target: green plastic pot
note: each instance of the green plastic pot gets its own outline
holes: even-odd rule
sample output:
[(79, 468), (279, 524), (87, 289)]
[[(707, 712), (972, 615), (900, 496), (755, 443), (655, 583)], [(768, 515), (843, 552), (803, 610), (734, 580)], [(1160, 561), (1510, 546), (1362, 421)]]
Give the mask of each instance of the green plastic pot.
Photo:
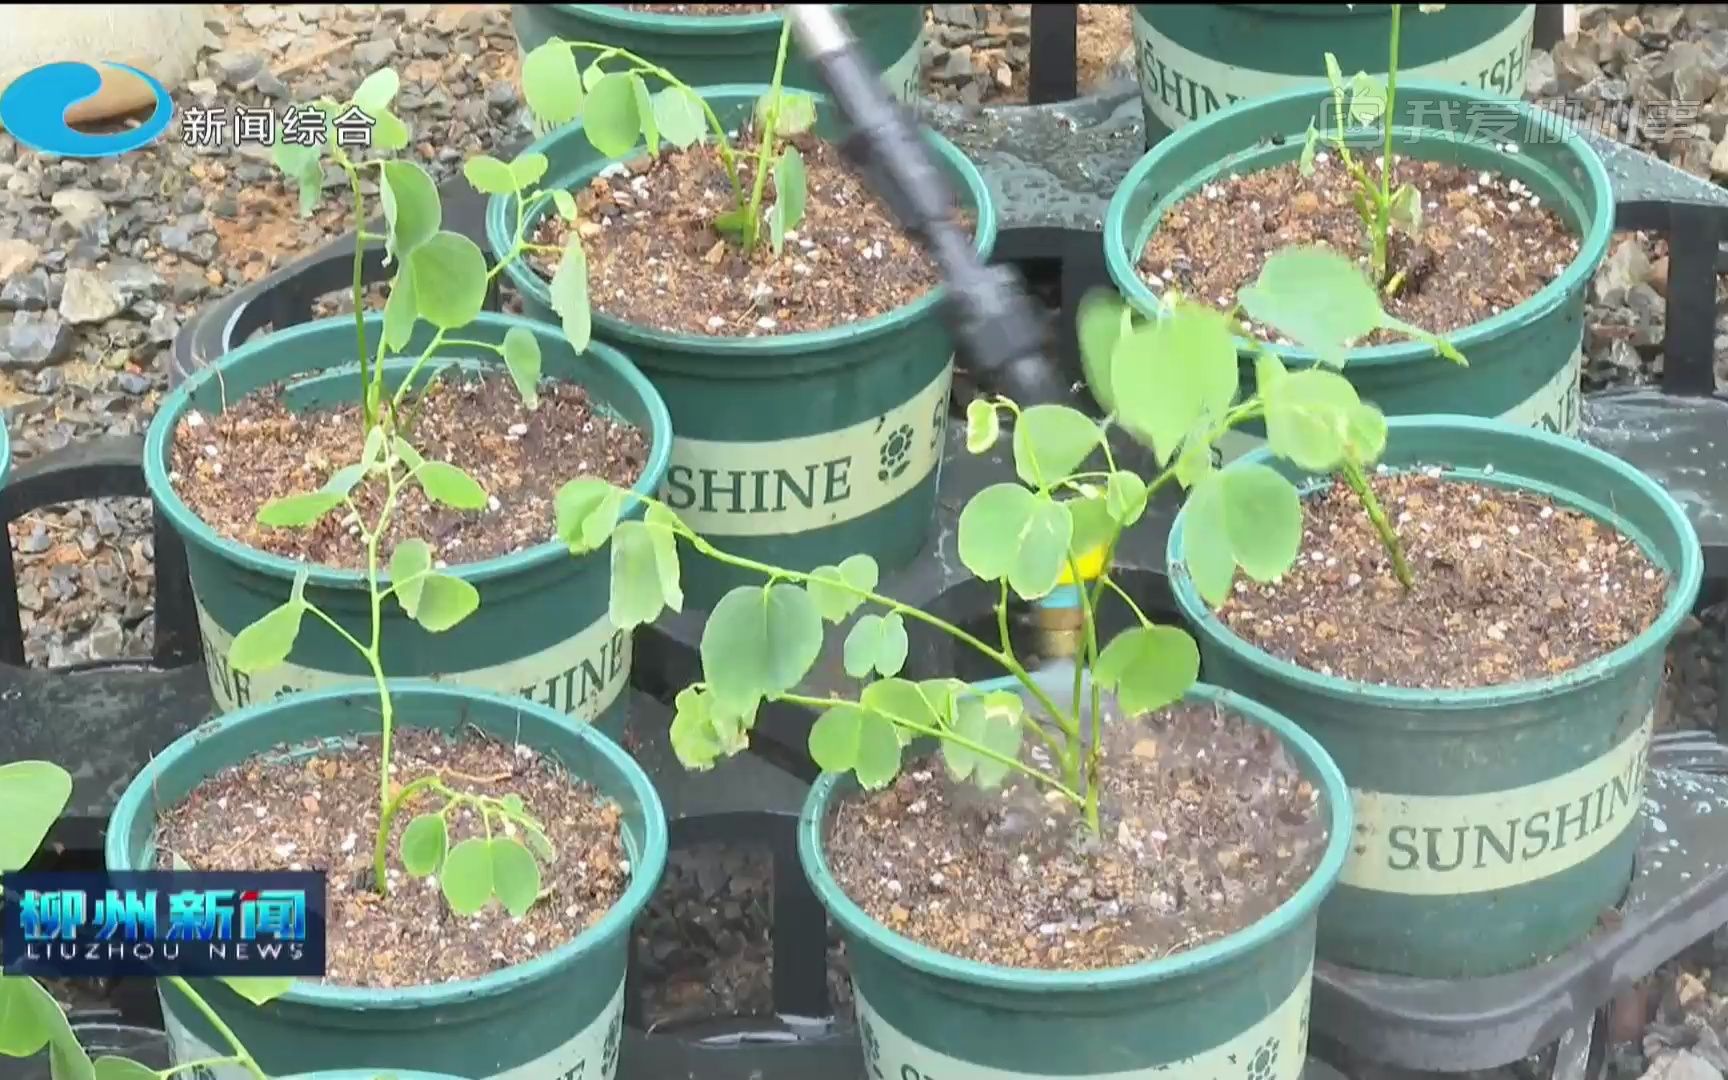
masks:
[[(1672, 578), (1666, 606), (1654, 626), (1614, 652), (1553, 678), (1467, 690), (1428, 690), (1371, 685), (1318, 674), (1269, 655), (1235, 635), (1204, 605), (1185, 569), (1181, 514), (1167, 541), (1171, 583), (1181, 611), (1196, 631), (1206, 678), (1278, 709), (1316, 737), (1343, 769), (1355, 802), (1356, 838), (1339, 886), (1321, 909), (1319, 953), (1326, 960), (1358, 969), (1431, 978), (1477, 977), (1512, 971), (1543, 961), (1583, 939), (1624, 893), (1632, 872), (1647, 753), (1668, 643), (1696, 600), (1703, 570), (1699, 541), (1681, 506), (1653, 481), (1611, 455), (1566, 437), (1462, 416), (1392, 419), (1384, 462), (1393, 468), (1440, 465), (1462, 479), (1534, 492), (1614, 526), (1633, 539)], [(1244, 459), (1273, 466), (1303, 486), (1320, 482), (1262, 450)]]
[[(621, 1037), (625, 975), (631, 927), (650, 899), (664, 869), (668, 848), (665, 812), (647, 775), (622, 749), (591, 725), (572, 726), (560, 712), (510, 697), (410, 680), (392, 684), (393, 700), (402, 725), (453, 732), (470, 725), (553, 756), (569, 771), (618, 804), (633, 877), (622, 899), (593, 926), (555, 951), (498, 972), (460, 982), (387, 990), (332, 986), (305, 979), (266, 1005), (255, 1006), (215, 980), (193, 980), (195, 987), (270, 1076), (295, 1070), (409, 1068), (473, 1078), (528, 1080), (579, 1075), (608, 1079)], [(105, 851), (107, 867), (118, 872), (154, 867), (157, 819), (206, 779), (249, 758), (322, 739), (343, 738), (377, 731), (377, 698), (361, 690), (335, 689), (298, 694), (213, 719), (174, 742), (127, 785), (110, 819)], [(177, 1065), (224, 1055), (226, 1043), (184, 997), (170, 989), (162, 991), (165, 1022)], [(214, 1069), (206, 1080), (243, 1080), (244, 1069)], [(570, 1073), (586, 1061), (587, 1073)]]
[[(185, 543), (211, 687), (219, 711), (230, 711), (288, 692), (371, 682), (370, 670), (355, 649), (319, 620), (304, 619), (293, 651), (282, 666), (249, 676), (232, 670), (226, 660), (235, 634), (287, 599), (300, 563), (226, 540), (190, 511), (168, 479), (173, 432), (190, 408), (217, 415), (225, 403), (278, 381), (290, 380), (289, 405), (299, 407), (356, 401), (360, 388), (355, 365), (331, 366), (332, 359), (353, 357), (357, 336), (350, 316), (299, 325), (247, 343), (171, 392), (149, 428), (145, 450), (145, 475), (152, 498)], [(382, 632), (384, 668), (392, 676), (437, 678), (452, 684), (516, 694), (618, 733), (625, 723), (632, 636), (613, 627), (607, 616), (610, 592), (609, 549), (577, 559), (561, 543), (549, 542), (519, 552), (449, 569), (479, 589), (480, 609), (455, 628), (439, 634), (426, 631), (387, 601)], [(635, 490), (651, 493), (664, 477), (671, 445), (670, 420), (658, 393), (620, 352), (598, 343), (578, 357), (559, 330), (537, 321), (486, 313), (461, 331), (464, 338), (497, 343), (515, 325), (531, 329), (540, 344), (545, 375), (581, 383), (602, 407), (645, 430), (651, 439), (651, 455)], [(363, 573), (312, 566), (305, 596), (362, 642), (370, 641), (370, 603)], [(408, 348), (386, 368), (391, 385), (398, 385), (431, 337), (423, 322)], [(441, 350), (432, 363), (463, 358), (462, 349)], [(382, 317), (368, 317), (367, 334), (375, 344)], [(495, 356), (466, 363), (496, 365)]]
[[(1452, 162), (1519, 179), (1565, 219), (1581, 240), (1580, 252), (1559, 277), (1521, 305), (1445, 336), (1468, 357), (1469, 367), (1458, 367), (1418, 341), (1351, 350), (1343, 371), (1360, 393), (1389, 415), (1448, 414), (1497, 418), (1570, 436), (1581, 423), (1582, 342), (1587, 288), (1605, 256), (1613, 230), (1614, 204), (1606, 170), (1597, 153), (1574, 130), (1558, 128), (1552, 115), (1520, 102), (1501, 101), (1475, 90), (1401, 80), (1396, 101), (1395, 152), (1423, 159)], [(1299, 157), (1307, 127), (1331, 101), (1329, 89), (1297, 89), (1224, 109), (1168, 138), (1144, 156), (1126, 175), (1107, 210), (1104, 241), (1110, 278), (1129, 303), (1151, 316), (1160, 301), (1134, 267), (1162, 217), (1182, 199), (1220, 177), (1272, 167)], [(1251, 427), (1219, 447), (1231, 458), (1260, 443), (1260, 429)], [(1482, 120), (1481, 131), (1435, 129), (1434, 119), (1448, 114)], [(1313, 352), (1280, 346), (1275, 350), (1291, 369), (1315, 364)], [(1243, 341), (1241, 375), (1245, 395), (1252, 392), (1255, 366)], [(1516, 132), (1516, 153), (1490, 132), (1498, 121)]]
[[(886, 571), (906, 565), (923, 550), (933, 528), (937, 480), (946, 427), (954, 343), (940, 318), (941, 288), (883, 315), (826, 330), (751, 338), (701, 336), (647, 329), (595, 311), (593, 336), (628, 352), (665, 400), (676, 434), (659, 496), (695, 530), (728, 552), (792, 570), (809, 570), (856, 553), (871, 554)], [(551, 162), (544, 187), (582, 188), (608, 164), (574, 123), (530, 146)], [(987, 259), (996, 239), (996, 212), (983, 177), (952, 143), (930, 131), (925, 137), (977, 219), (977, 251)], [(708, 608), (732, 587), (762, 578), (695, 557), (685, 563), (683, 582), (687, 604)], [(547, 281), (517, 260), (505, 270), (531, 316), (554, 322)], [(724, 125), (746, 119), (764, 86), (724, 86), (701, 91)], [(515, 226), (513, 202), (501, 195), (490, 200), (485, 222), (492, 252), (508, 251)], [(831, 139), (842, 135), (841, 121), (826, 98), (818, 97), (818, 133)]]
[[(1298, 87), (1327, 85), (1324, 54), (1334, 54), (1346, 79), (1361, 70), (1385, 80), (1390, 44), (1390, 5), (1229, 4), (1225, 5), (1134, 5), (1133, 31), (1148, 145), (1239, 101), (1264, 99)], [(1522, 96), (1534, 25), (1535, 5), (1451, 4), (1438, 13), (1420, 14), (1414, 5), (1403, 5), (1399, 47), (1400, 89), (1408, 78), (1453, 83), (1514, 100)]]
[[(773, 75), (783, 20), (778, 12), (737, 15), (690, 15), (636, 11), (617, 5), (579, 4), (516, 4), (512, 6), (512, 21), (521, 50), (530, 51), (554, 36), (569, 42), (591, 42), (625, 49), (665, 69), (690, 87), (767, 82)], [(869, 64), (883, 73), (884, 81), (899, 99), (910, 102), (920, 93), (924, 5), (897, 4), (837, 5)], [(790, 44), (783, 85), (813, 91), (826, 88), (816, 71), (801, 55), (795, 41)], [(578, 61), (586, 67), (594, 54), (582, 54)]]
[[(1324, 795), (1331, 836), (1318, 867), (1295, 895), (1258, 922), (1221, 940), (1163, 959), (1120, 968), (1081, 972), (1015, 969), (956, 958), (907, 939), (873, 920), (841, 890), (825, 863), (825, 832), (832, 805), (858, 791), (852, 776), (825, 775), (812, 787), (800, 817), (799, 850), (805, 873), (844, 938), (871, 1075), (891, 1078), (1009, 1080), (1042, 1077), (1140, 1078), (1171, 1070), (1171, 1076), (1246, 1076), (1258, 1080), (1296, 1080), (1304, 1068), (1317, 908), (1338, 877), (1351, 831), (1351, 809), (1341, 773), (1318, 743), (1286, 719), (1260, 704), (1216, 687), (1196, 685), (1189, 698), (1214, 702), (1277, 733), (1295, 762)], [(1059, 704), (1072, 700), (1072, 676), (1049, 672), (1033, 676)], [(1019, 689), (1013, 678), (978, 683), (979, 690)]]

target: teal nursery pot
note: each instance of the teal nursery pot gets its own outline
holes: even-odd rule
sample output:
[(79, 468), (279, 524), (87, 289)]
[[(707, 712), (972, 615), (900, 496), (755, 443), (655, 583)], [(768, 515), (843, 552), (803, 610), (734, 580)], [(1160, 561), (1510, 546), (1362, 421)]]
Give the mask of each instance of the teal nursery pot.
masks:
[[(905, 938), (872, 919), (842, 891), (825, 862), (825, 836), (832, 806), (858, 792), (851, 775), (826, 774), (813, 786), (800, 816), (799, 849), (804, 871), (845, 941), (869, 1075), (889, 1078), (1007, 1080), (1053, 1077), (1126, 1079), (1159, 1075), (1294, 1080), (1304, 1071), (1317, 908), (1341, 871), (1351, 830), (1351, 808), (1341, 773), (1318, 743), (1289, 721), (1261, 705), (1215, 686), (1195, 685), (1189, 698), (1217, 702), (1241, 717), (1277, 732), (1294, 762), (1323, 794), (1330, 835), (1319, 866), (1296, 893), (1264, 918), (1226, 938), (1155, 961), (1108, 970), (1062, 971), (1011, 968), (955, 958)], [(1072, 677), (1048, 671), (1033, 677), (1060, 705), (1072, 699)], [(980, 690), (1018, 689), (1016, 680), (1000, 679), (977, 685)]]
[[(1614, 205), (1606, 168), (1585, 139), (1547, 112), (1519, 102), (1500, 101), (1477, 90), (1400, 80), (1396, 102), (1395, 153), (1421, 159), (1455, 163), (1520, 180), (1563, 218), (1580, 239), (1580, 252), (1561, 275), (1523, 303), (1476, 324), (1443, 335), (1468, 358), (1468, 368), (1443, 359), (1426, 343), (1412, 341), (1350, 350), (1342, 372), (1363, 396), (1389, 415), (1448, 414), (1497, 418), (1570, 436), (1581, 423), (1584, 312), (1587, 288), (1605, 257), (1613, 229)], [(1156, 311), (1159, 300), (1135, 267), (1158, 223), (1183, 199), (1219, 178), (1268, 168), (1298, 159), (1308, 126), (1332, 103), (1329, 88), (1299, 88), (1224, 109), (1168, 138), (1145, 155), (1127, 174), (1106, 211), (1104, 241), (1110, 277), (1128, 302), (1147, 315)], [(1256, 427), (1219, 444), (1229, 457), (1257, 445), (1263, 436)], [(1275, 347), (1288, 368), (1311, 366), (1317, 359), (1307, 349)], [(1254, 366), (1243, 342), (1241, 373), (1244, 397), (1253, 392)]]
[[(1385, 80), (1390, 52), (1390, 5), (1232, 4), (1216, 5), (1134, 4), (1133, 32), (1148, 146), (1234, 103), (1264, 99), (1292, 89), (1327, 85), (1325, 53), (1334, 53), (1346, 80), (1360, 70)], [(1400, 87), (1409, 79), (1457, 84), (1509, 99), (1522, 97), (1533, 32), (1536, 5), (1450, 4), (1440, 11), (1422, 15), (1415, 5), (1403, 5), (1399, 47)]]
[[(559, 711), (515, 698), (410, 679), (391, 687), (399, 725), (454, 733), (471, 725), (503, 740), (518, 741), (556, 760), (569, 772), (618, 805), (633, 877), (622, 898), (591, 927), (555, 951), (476, 979), (378, 991), (301, 979), (287, 993), (259, 1007), (215, 980), (192, 980), (197, 990), (270, 1076), (314, 1070), (406, 1069), (493, 1080), (540, 1080), (571, 1075), (611, 1080), (622, 1038), (625, 973), (632, 925), (657, 887), (668, 854), (667, 826), (663, 808), (646, 773), (614, 742), (591, 725), (571, 726)], [(157, 821), (207, 778), (259, 755), (306, 753), (286, 748), (377, 732), (377, 699), (368, 692), (343, 688), (310, 692), (263, 703), (209, 721), (172, 743), (129, 783), (110, 818), (105, 855), (112, 871), (154, 868)], [(165, 1024), (177, 1065), (227, 1055), (226, 1042), (184, 996), (167, 987), (162, 990)], [(209, 1071), (205, 1080), (247, 1080), (247, 1071), (228, 1066)]]
[[(646, 328), (594, 311), (592, 336), (628, 353), (665, 400), (676, 436), (658, 496), (699, 534), (731, 554), (804, 572), (860, 552), (872, 556), (885, 571), (906, 565), (924, 549), (933, 529), (937, 480), (947, 421), (954, 344), (940, 317), (941, 287), (907, 305), (871, 318), (819, 331), (752, 337), (703, 336)], [(932, 132), (925, 135), (976, 221), (976, 250), (987, 259), (996, 240), (996, 212), (983, 177), (953, 144)], [(551, 161), (543, 187), (582, 188), (608, 164), (573, 123), (530, 146)], [(760, 583), (760, 576), (695, 557), (684, 565), (683, 585), (689, 605), (708, 608), (733, 586)], [(547, 281), (520, 259), (505, 270), (530, 315), (555, 322)], [(700, 91), (728, 127), (745, 120), (765, 86), (724, 86)], [(512, 197), (497, 196), (487, 206), (487, 238), (493, 254), (508, 250), (516, 228)], [(832, 140), (843, 132), (828, 100), (819, 97), (817, 133)]]
[[(145, 450), (146, 478), (152, 497), (184, 541), (213, 697), (220, 712), (235, 710), (289, 692), (372, 682), (369, 668), (359, 652), (318, 619), (304, 619), (292, 653), (281, 666), (249, 675), (232, 670), (226, 659), (240, 630), (287, 600), (300, 563), (226, 540), (198, 518), (177, 493), (169, 474), (173, 432), (190, 410), (215, 416), (227, 401), (286, 380), (285, 402), (296, 409), (355, 402), (361, 389), (355, 365), (330, 366), (332, 358), (353, 357), (357, 336), (352, 318), (338, 316), (270, 334), (240, 347), (169, 394), (149, 429)], [(383, 608), (383, 669), (392, 676), (437, 678), (445, 683), (516, 694), (617, 733), (624, 724), (633, 637), (609, 623), (609, 548), (578, 559), (553, 540), (512, 554), (448, 569), (475, 586), (481, 597), (478, 611), (442, 634), (426, 631), (389, 599)], [(511, 327), (527, 326), (540, 342), (544, 376), (580, 383), (600, 408), (643, 429), (651, 441), (650, 457), (635, 490), (652, 493), (664, 477), (671, 444), (670, 421), (658, 393), (623, 354), (598, 342), (578, 357), (558, 329), (536, 321), (485, 312), (460, 332), (466, 339), (500, 342)], [(312, 566), (305, 596), (362, 642), (370, 641), (370, 601), (363, 572)], [(387, 381), (398, 386), (431, 336), (423, 322), (401, 358), (387, 361)], [(460, 347), (445, 347), (433, 362), (466, 358)], [(375, 344), (382, 318), (371, 316), (366, 330)], [(484, 361), (466, 357), (467, 366), (499, 366), (491, 353)], [(545, 531), (550, 538), (554, 525), (549, 508)]]
[[(1479, 977), (1537, 964), (1583, 939), (1625, 893), (1632, 870), (1658, 691), (1664, 681), (1665, 648), (1697, 599), (1703, 570), (1699, 541), (1681, 506), (1650, 479), (1612, 456), (1574, 440), (1509, 424), (1462, 417), (1392, 418), (1384, 461), (1390, 468), (1440, 466), (1459, 479), (1539, 494), (1610, 525), (1638, 543), (1671, 580), (1665, 609), (1652, 627), (1613, 652), (1549, 679), (1461, 690), (1389, 687), (1321, 675), (1266, 653), (1236, 635), (1202, 602), (1184, 566), (1184, 517), (1179, 514), (1167, 544), (1173, 594), (1200, 644), (1204, 678), (1274, 707), (1315, 736), (1337, 762), (1351, 787), (1357, 832), (1339, 885), (1320, 910), (1319, 955), (1326, 961), (1365, 970), (1430, 978)], [(1245, 458), (1278, 469), (1301, 487), (1321, 483), (1261, 449)]]
[[(568, 42), (588, 42), (623, 48), (665, 69), (689, 86), (768, 82), (773, 76), (783, 20), (778, 12), (731, 15), (692, 15), (633, 10), (623, 5), (577, 4), (514, 4), (511, 8), (513, 26), (521, 49), (526, 53), (554, 36)], [(898, 98), (909, 103), (920, 93), (925, 6), (905, 4), (846, 4), (837, 6), (866, 59)], [(789, 46), (783, 86), (821, 92), (824, 84), (793, 42)], [(594, 53), (578, 53), (578, 61), (586, 68)]]

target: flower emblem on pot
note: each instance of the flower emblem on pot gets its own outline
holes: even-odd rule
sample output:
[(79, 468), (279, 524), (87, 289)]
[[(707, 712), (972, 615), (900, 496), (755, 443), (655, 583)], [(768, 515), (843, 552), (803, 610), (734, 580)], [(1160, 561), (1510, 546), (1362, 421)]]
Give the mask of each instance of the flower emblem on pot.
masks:
[(1272, 1080), (1275, 1065), (1280, 1047), (1280, 1041), (1275, 1037), (1269, 1037), (1258, 1048), (1248, 1066), (1247, 1075), (1248, 1080)]
[(908, 457), (915, 435), (913, 428), (908, 424), (902, 424), (887, 437), (880, 450), (880, 467), (878, 475), (879, 481), (885, 483), (898, 478), (904, 473), (909, 464)]
[(602, 1077), (614, 1076), (618, 1059), (622, 1032), (623, 1014), (621, 1010), (614, 1013), (603, 1048), (603, 1062), (600, 1073)]

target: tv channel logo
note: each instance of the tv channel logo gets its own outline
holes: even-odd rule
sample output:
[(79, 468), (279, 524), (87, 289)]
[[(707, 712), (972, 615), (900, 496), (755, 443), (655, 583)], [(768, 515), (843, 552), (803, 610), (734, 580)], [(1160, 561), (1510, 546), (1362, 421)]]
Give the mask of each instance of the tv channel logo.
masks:
[(65, 117), (69, 108), (95, 96), (102, 88), (102, 74), (95, 68), (82, 62), (55, 62), (32, 69), (15, 79), (0, 96), (0, 125), (22, 144), (43, 153), (78, 158), (94, 158), (120, 155), (147, 145), (166, 132), (174, 113), (173, 101), (161, 83), (148, 74), (128, 65), (103, 61), (105, 67), (123, 71), (143, 80), (154, 96), (153, 112), (143, 124), (132, 130), (103, 134), (82, 133), (69, 126)]
[(320, 872), (19, 872), (0, 877), (0, 971), (7, 975), (63, 977), (164, 976), (317, 976), (325, 973), (325, 877)]

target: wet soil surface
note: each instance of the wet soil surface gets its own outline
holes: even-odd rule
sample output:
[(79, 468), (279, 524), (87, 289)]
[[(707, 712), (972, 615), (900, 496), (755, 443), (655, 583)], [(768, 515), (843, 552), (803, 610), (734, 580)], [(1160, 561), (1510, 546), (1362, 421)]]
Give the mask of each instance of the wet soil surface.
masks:
[(905, 771), (887, 790), (842, 802), (829, 825), (829, 859), (839, 885), (874, 918), (904, 936), (951, 955), (1007, 967), (1094, 970), (1133, 964), (1192, 949), (1249, 925), (1293, 895), (1317, 865), (1329, 835), (1323, 800), (1271, 732), (1208, 704), (1187, 703), (1141, 718), (1107, 717), (1100, 809), (1102, 840), (1089, 840), (1079, 816), (1022, 781), (991, 794), (952, 782), (941, 763), (929, 760)]
[[(806, 166), (808, 193), (804, 218), (777, 257), (765, 237), (751, 258), (713, 229), (713, 220), (733, 207), (733, 189), (716, 149), (710, 145), (681, 151), (665, 146), (657, 159), (642, 158), (577, 192), (581, 213), (580, 232), (587, 260), (592, 307), (629, 323), (680, 333), (730, 337), (756, 337), (825, 329), (868, 319), (918, 300), (939, 283), (935, 266), (896, 226), (872, 193), (841, 161), (835, 148), (811, 135), (795, 139)], [(552, 214), (539, 225), (537, 243), (563, 247), (571, 224)], [(737, 151), (740, 181), (747, 189), (754, 170), (749, 141)], [(555, 272), (559, 256), (529, 255), (530, 262), (547, 278)], [(771, 172), (762, 203), (765, 216), (776, 196)]]
[[(429, 793), (414, 796), (393, 822), (390, 865), (391, 897), (382, 901), (372, 889), (372, 842), (379, 821), (377, 740), (366, 739), (363, 748), (324, 752), (289, 763), (248, 762), (212, 777), (163, 817), (157, 840), (158, 868), (170, 870), (174, 853), (196, 870), (321, 870), (327, 872), (327, 983), (378, 988), (418, 986), (472, 978), (533, 959), (567, 943), (606, 914), (625, 892), (630, 874), (617, 806), (533, 751), (467, 731), (459, 738), (397, 727), (391, 775), (402, 784), (437, 773), (453, 791), (494, 796), (519, 795), (550, 841), (557, 860), (543, 867), (542, 897), (519, 921), (494, 902), (471, 919), (454, 915), (433, 878), (409, 878), (396, 856), (396, 845), (413, 814), (438, 811), (443, 801)], [(467, 806), (448, 815), (449, 846), (484, 833), (480, 819)]]
[(1663, 609), (1670, 580), (1639, 547), (1618, 531), (1539, 496), (1441, 476), (1438, 469), (1373, 476), (1372, 486), (1404, 547), (1416, 588), (1404, 591), (1362, 507), (1342, 481), (1306, 501), (1304, 535), (1299, 560), (1280, 582), (1264, 586), (1240, 579), (1220, 616), (1235, 633), (1263, 650), (1307, 669), (1357, 682), (1414, 688), (1457, 689), (1492, 686), (1556, 676), (1615, 650), (1651, 626)]
[[(416, 485), (400, 494), (381, 552), (408, 538), (424, 538), (449, 566), (477, 562), (544, 543), (554, 535), (553, 497), (565, 483), (582, 476), (599, 476), (624, 487), (634, 484), (645, 468), (651, 443), (646, 432), (599, 412), (583, 387), (544, 379), (535, 411), (524, 406), (509, 378), (448, 376), (429, 387), (407, 439), (426, 459), (444, 461), (469, 472), (494, 501), (487, 511), (456, 510), (431, 503)], [(255, 521), (258, 510), (271, 499), (320, 489), (337, 469), (358, 461), (364, 441), (358, 406), (290, 412), (276, 387), (232, 402), (221, 415), (188, 414), (176, 429), (171, 458), (173, 487), (194, 513), (226, 539), (281, 556), (349, 569), (364, 569), (364, 542), (344, 525), (342, 512), (333, 512), (311, 528), (268, 527)], [(355, 489), (354, 498), (370, 528), (383, 506), (383, 484), (373, 483)]]
[[(1412, 183), (1423, 195), (1423, 222), (1418, 239), (1393, 230), (1388, 261), (1392, 274), (1406, 273), (1405, 284), (1386, 305), (1389, 314), (1422, 329), (1441, 335), (1471, 326), (1526, 301), (1562, 274), (1579, 252), (1579, 240), (1561, 218), (1519, 181), (1448, 164), (1399, 158), (1395, 165), (1395, 183)], [(1159, 292), (1171, 287), (1204, 302), (1226, 308), (1234, 304), (1238, 291), (1256, 278), (1270, 255), (1285, 247), (1323, 244), (1358, 257), (1367, 274), (1371, 235), (1354, 208), (1356, 185), (1335, 153), (1316, 154), (1314, 175), (1303, 178), (1295, 162), (1210, 183), (1177, 204), (1153, 232), (1138, 264), (1142, 279)], [(1406, 339), (1381, 329), (1364, 342), (1381, 345)], [(1371, 179), (1381, 175), (1377, 158), (1363, 163)]]

